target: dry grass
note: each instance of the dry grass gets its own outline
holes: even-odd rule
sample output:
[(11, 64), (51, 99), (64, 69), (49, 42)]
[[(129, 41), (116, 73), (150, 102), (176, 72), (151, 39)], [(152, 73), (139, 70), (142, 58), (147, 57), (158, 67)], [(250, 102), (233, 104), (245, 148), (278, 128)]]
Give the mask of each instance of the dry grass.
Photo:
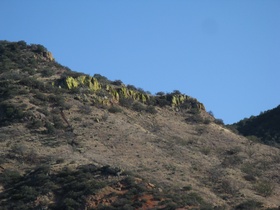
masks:
[[(69, 97), (66, 102), (71, 104), (71, 108), (65, 112), (65, 116), (73, 128), (73, 132), (57, 132), (51, 136), (40, 133), (33, 133), (21, 123), (6, 127), (0, 127), (0, 149), (1, 158), (13, 153), (17, 158), (2, 160), (1, 166), (7, 168), (17, 168), (22, 171), (26, 168), (33, 166), (36, 162), (26, 160), (22, 166), (20, 156), (25, 159), (30, 154), (38, 161), (48, 160), (50, 164), (56, 163), (52, 170), (58, 170), (67, 165), (78, 165), (90, 163), (118, 167), (126, 171), (131, 171), (148, 180), (159, 185), (179, 189), (185, 186), (190, 186), (203, 197), (214, 205), (230, 208), (249, 199), (253, 199), (261, 202), (266, 206), (280, 206), (279, 196), (280, 184), (276, 177), (280, 162), (278, 157), (279, 149), (255, 143), (251, 146), (246, 138), (235, 134), (225, 128), (213, 123), (205, 124), (189, 124), (185, 122), (186, 114), (181, 112), (176, 112), (169, 108), (157, 108), (157, 114), (136, 112), (122, 107), (122, 112), (111, 112), (95, 107), (90, 103), (80, 102)], [(260, 185), (260, 180), (273, 180), (273, 189), (263, 190), (264, 185)], [(245, 175), (255, 176), (256, 181), (244, 178)], [(48, 111), (53, 112), (52, 108), (48, 107)], [(207, 117), (207, 112), (201, 114)], [(23, 97), (21, 101), (28, 101)], [(29, 107), (35, 106), (29, 103)]]

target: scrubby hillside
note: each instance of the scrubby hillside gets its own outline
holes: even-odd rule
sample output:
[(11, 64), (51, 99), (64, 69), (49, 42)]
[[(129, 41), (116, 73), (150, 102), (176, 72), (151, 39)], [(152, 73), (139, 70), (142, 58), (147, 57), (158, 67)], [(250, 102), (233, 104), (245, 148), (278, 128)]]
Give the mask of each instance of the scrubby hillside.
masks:
[(279, 106), (275, 108), (264, 112), (257, 116), (253, 116), (249, 118), (246, 118), (236, 123), (231, 126), (232, 127), (242, 134), (242, 135), (249, 136), (249, 138), (257, 140), (266, 144), (278, 146), (279, 148), (280, 144), (280, 106)]
[(202, 103), (177, 91), (152, 95), (132, 85), (126, 85), (119, 81), (111, 81), (97, 73), (93, 77), (80, 73), (74, 72), (56, 62), (46, 48), (40, 45), (28, 45), (24, 42), (13, 42), (1, 41), (0, 46), (0, 174), (0, 206), (4, 209), (159, 209), (270, 209), (280, 207), (280, 177), (278, 172), (280, 168), (279, 149), (250, 141), (230, 131), (206, 111)]

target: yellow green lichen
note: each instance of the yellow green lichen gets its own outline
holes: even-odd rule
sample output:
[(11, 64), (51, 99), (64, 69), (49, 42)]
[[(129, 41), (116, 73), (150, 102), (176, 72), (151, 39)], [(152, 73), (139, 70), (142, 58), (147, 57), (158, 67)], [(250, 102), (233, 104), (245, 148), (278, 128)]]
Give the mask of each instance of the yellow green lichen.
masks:
[(76, 81), (77, 80), (72, 77), (67, 77), (66, 80), (66, 84), (68, 89), (70, 89), (78, 87), (79, 83)]

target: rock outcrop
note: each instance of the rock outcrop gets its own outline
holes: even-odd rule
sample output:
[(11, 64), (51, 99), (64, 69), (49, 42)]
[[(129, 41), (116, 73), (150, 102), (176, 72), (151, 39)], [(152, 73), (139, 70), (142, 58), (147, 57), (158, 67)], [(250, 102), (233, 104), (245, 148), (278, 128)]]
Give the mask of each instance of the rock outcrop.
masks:
[[(70, 76), (66, 77), (64, 81), (66, 88), (70, 90), (77, 88), (88, 88), (93, 94), (94, 101), (101, 104), (106, 105), (110, 105), (112, 100), (118, 103), (122, 99), (131, 99), (134, 101), (138, 101), (144, 104), (152, 104), (157, 105), (157, 98), (160, 96), (155, 96), (138, 91), (127, 88), (125, 85), (102, 84), (94, 77), (82, 75), (75, 78)], [(187, 109), (191, 109), (193, 108), (201, 110), (206, 110), (203, 104), (199, 102), (195, 99), (189, 96), (182, 94), (168, 94), (160, 97), (160, 98), (164, 100), (174, 108), (178, 107)]]

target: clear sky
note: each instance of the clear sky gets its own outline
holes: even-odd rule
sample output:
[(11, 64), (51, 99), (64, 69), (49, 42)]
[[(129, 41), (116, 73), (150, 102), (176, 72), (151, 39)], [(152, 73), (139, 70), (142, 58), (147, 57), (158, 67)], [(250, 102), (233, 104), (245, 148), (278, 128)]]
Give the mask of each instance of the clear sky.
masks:
[(113, 81), (119, 79), (124, 82), (154, 93), (161, 91), (166, 92), (178, 90), (197, 99), (205, 105), (207, 110), (213, 112), (216, 118), (221, 118), (226, 123), (232, 123), (275, 107), (280, 104), (280, 0), (143, 0), (51, 0), (47, 1), (31, 0), (26, 1), (18, 0), (1, 0), (0, 5), (0, 40), (16, 41), (23, 40), (28, 43), (41, 44), (51, 51), (58, 62), (74, 70), (92, 75), (98, 73)]

